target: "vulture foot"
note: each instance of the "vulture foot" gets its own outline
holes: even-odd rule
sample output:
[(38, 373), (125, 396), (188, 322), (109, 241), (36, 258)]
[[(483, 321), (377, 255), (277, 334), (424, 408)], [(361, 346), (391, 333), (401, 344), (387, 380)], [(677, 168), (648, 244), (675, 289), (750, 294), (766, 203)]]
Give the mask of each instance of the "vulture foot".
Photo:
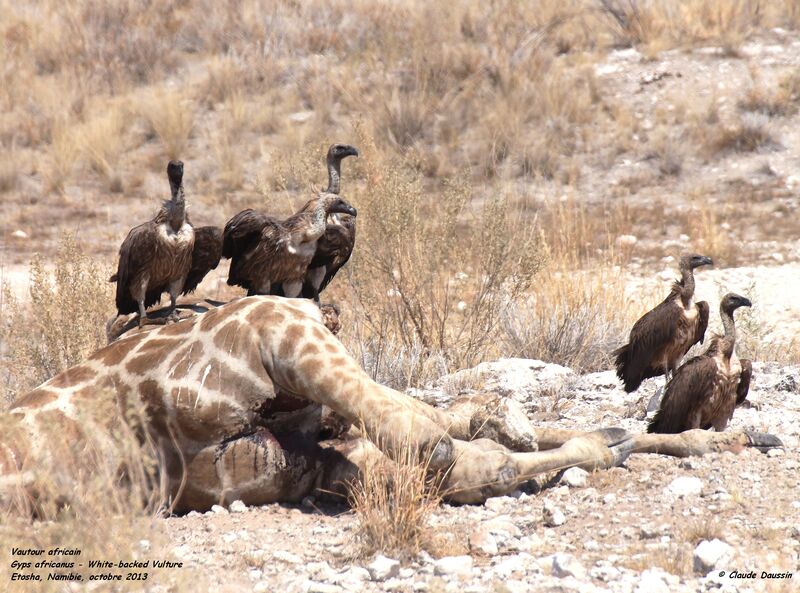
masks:
[(650, 399), (647, 405), (646, 410), (648, 415), (654, 412), (658, 409), (660, 401), (662, 397), (665, 390), (662, 386), (654, 394)]
[(777, 437), (771, 434), (751, 431), (745, 431), (745, 434), (748, 438), (750, 447), (753, 447), (764, 453), (773, 448), (783, 448), (784, 446), (781, 440)]

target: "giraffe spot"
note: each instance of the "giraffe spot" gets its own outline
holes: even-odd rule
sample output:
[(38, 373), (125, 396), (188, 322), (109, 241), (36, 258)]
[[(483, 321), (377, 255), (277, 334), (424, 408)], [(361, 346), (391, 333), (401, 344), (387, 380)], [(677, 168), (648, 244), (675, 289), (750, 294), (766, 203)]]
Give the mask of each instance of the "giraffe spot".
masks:
[(203, 314), (200, 323), (200, 330), (204, 332), (209, 331), (228, 320), (230, 316), (247, 307), (252, 303), (245, 299), (237, 299), (208, 312)]
[(297, 365), (297, 369), (301, 377), (306, 381), (314, 381), (314, 379), (321, 371), (318, 361), (311, 359), (306, 359)]
[(201, 402), (197, 403), (198, 394), (194, 390), (183, 387), (172, 389), (171, 396), (174, 401), (185, 401), (192, 405), (177, 407), (175, 418), (177, 427), (184, 436), (195, 441), (208, 443), (217, 442), (221, 439), (241, 431), (246, 422), (238, 410), (226, 402), (217, 400), (206, 404)]
[(317, 340), (322, 341), (326, 338), (329, 333), (318, 326), (314, 325), (312, 331), (313, 335)]
[(141, 400), (143, 402), (147, 416), (154, 429), (161, 434), (167, 434), (167, 411), (164, 400), (166, 395), (163, 389), (157, 381), (149, 379), (139, 383), (138, 389)]
[(79, 366), (72, 367), (53, 377), (47, 384), (49, 387), (62, 388), (78, 384), (89, 380), (95, 376), (95, 371), (83, 365), (77, 365)]
[(158, 337), (151, 340), (145, 341), (137, 352), (137, 354), (143, 354), (155, 351), (159, 351), (180, 345), (181, 341), (180, 339), (172, 338), (162, 338)]
[(326, 342), (325, 345), (325, 350), (329, 353), (336, 353), (339, 351), (339, 347), (335, 344), (331, 342)]
[(125, 367), (127, 371), (135, 375), (144, 375), (156, 368), (167, 354), (157, 351), (152, 351), (149, 353), (137, 355), (127, 362)]
[(329, 362), (333, 365), (336, 366), (346, 366), (347, 362), (348, 362), (346, 358), (340, 355), (332, 357), (331, 357)]
[(200, 362), (204, 351), (203, 343), (199, 341), (194, 341), (179, 349), (172, 358), (169, 364), (168, 376), (173, 379), (182, 379), (188, 376), (190, 370)]
[(208, 366), (208, 372), (203, 371), (203, 391), (215, 392), (224, 395), (234, 397), (246, 407), (254, 407), (260, 404), (264, 397), (272, 397), (272, 386), (268, 379), (265, 383), (253, 381), (242, 374), (235, 371), (228, 365), (213, 359)]
[(300, 351), (300, 357), (314, 356), (320, 354), (321, 350), (320, 350), (319, 346), (312, 342), (307, 342)]
[(303, 325), (296, 323), (294, 323), (289, 325), (285, 331), (278, 350), (278, 356), (282, 358), (287, 358), (291, 356), (305, 334), (305, 329)]
[(41, 407), (50, 403), (58, 399), (58, 395), (54, 392), (50, 391), (45, 388), (40, 387), (31, 391), (17, 399), (10, 407), (10, 409), (23, 408), (30, 408)]
[(246, 346), (251, 342), (253, 334), (249, 327), (244, 325), (236, 320), (232, 320), (215, 332), (213, 340), (215, 346), (221, 350), (227, 352), (247, 350)]
[(142, 339), (148, 335), (147, 332), (136, 332), (127, 336), (98, 351), (89, 357), (89, 360), (97, 360), (107, 366), (115, 366), (119, 364)]
[(282, 312), (274, 307), (273, 303), (269, 302), (260, 306), (249, 312), (245, 319), (246, 323), (251, 324), (261, 324), (268, 327), (280, 325), (286, 318)]
[(196, 317), (191, 317), (176, 323), (172, 323), (160, 329), (160, 335), (165, 336), (181, 336), (191, 332), (195, 326)]
[(49, 410), (36, 415), (37, 426), (45, 439), (50, 439), (57, 440), (58, 443), (76, 443), (82, 441), (85, 437), (84, 433), (80, 426), (77, 422), (66, 416), (60, 410)]

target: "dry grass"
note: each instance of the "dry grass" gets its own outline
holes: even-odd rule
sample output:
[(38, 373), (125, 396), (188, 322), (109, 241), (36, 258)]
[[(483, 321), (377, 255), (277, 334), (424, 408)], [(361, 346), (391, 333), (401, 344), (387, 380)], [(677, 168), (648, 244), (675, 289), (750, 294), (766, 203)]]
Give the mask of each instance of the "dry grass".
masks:
[(125, 106), (120, 104), (114, 104), (107, 110), (83, 125), (80, 134), (80, 143), (83, 155), (88, 162), (92, 170), (100, 176), (108, 190), (118, 193), (123, 190), (122, 179), (120, 168), (120, 158), (125, 149), (129, 115)]
[(47, 380), (59, 372), (85, 359), (89, 354), (105, 344), (105, 322), (113, 311), (113, 295), (111, 286), (107, 281), (109, 270), (84, 254), (83, 248), (68, 234), (63, 240), (52, 273), (40, 255), (31, 262), (30, 306), (17, 300), (6, 286), (4, 292), (4, 306), (2, 312), (2, 335), (5, 353), (4, 368), (8, 378), (4, 387), (7, 400)]
[(161, 143), (163, 152), (167, 159), (173, 160), (184, 157), (188, 146), (188, 142), (194, 126), (194, 105), (192, 101), (186, 98), (180, 90), (171, 89), (156, 92), (144, 103), (141, 112), (148, 124), (152, 134), (158, 137)]
[(430, 518), (441, 501), (436, 477), (432, 475), (426, 463), (420, 461), (420, 453), (407, 443), (396, 448), (398, 452), (393, 462), (382, 456), (379, 461), (368, 463), (359, 479), (348, 485), (349, 500), (357, 520), (356, 536), (361, 555), (368, 556), (376, 552), (387, 554), (394, 558), (407, 559), (413, 558), (422, 550), (432, 551), (440, 536), (430, 527)]

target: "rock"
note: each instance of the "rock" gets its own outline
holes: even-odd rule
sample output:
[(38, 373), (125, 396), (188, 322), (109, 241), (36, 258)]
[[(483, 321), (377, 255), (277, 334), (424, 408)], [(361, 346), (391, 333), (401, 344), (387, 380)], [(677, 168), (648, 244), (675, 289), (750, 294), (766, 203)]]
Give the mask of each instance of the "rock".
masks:
[(25, 232), (19, 229), (18, 229), (11, 233), (12, 237), (20, 239), (24, 239), (28, 238), (29, 235)]
[(561, 578), (571, 576), (580, 579), (586, 578), (586, 572), (582, 565), (570, 554), (559, 553), (554, 555), (552, 561), (552, 575)]
[(252, 569), (248, 571), (248, 576), (251, 580), (255, 581), (259, 581), (262, 578), (263, 574), (262, 570), (256, 569)]
[(701, 494), (704, 484), (702, 480), (696, 477), (688, 476), (683, 476), (675, 479), (666, 487), (665, 491), (677, 497), (684, 497)]
[(772, 448), (774, 449), (769, 449), (767, 452), (767, 456), (770, 457), (780, 457), (785, 455), (784, 450), (781, 448)]
[(336, 585), (326, 583), (322, 583), (311, 581), (308, 584), (307, 593), (340, 593), (344, 590), (342, 588)]
[(282, 561), (291, 564), (299, 565), (304, 563), (303, 559), (296, 555), (290, 552), (282, 550), (278, 550), (273, 552), (272, 556), (274, 559)]
[(543, 513), (543, 518), (544, 522), (547, 526), (554, 527), (565, 524), (567, 519), (562, 511), (555, 504), (547, 500), (544, 502)]
[(395, 577), (399, 574), (400, 564), (397, 560), (392, 559), (382, 555), (378, 555), (374, 559), (367, 567), (370, 577), (374, 581), (383, 581), (389, 578)]
[(492, 535), (484, 524), (473, 531), (469, 536), (469, 545), (470, 551), (490, 555), (498, 554), (498, 546), (496, 538)]
[(350, 583), (356, 583), (370, 580), (371, 576), (368, 570), (359, 566), (351, 566), (350, 568), (336, 575), (331, 579), (335, 584)]
[(693, 558), (693, 565), (694, 571), (701, 574), (705, 574), (718, 567), (725, 567), (732, 556), (733, 549), (726, 543), (716, 538), (712, 540), (704, 540), (695, 548)]
[(228, 514), (228, 510), (223, 507), (219, 505), (213, 505), (211, 508), (211, 513), (218, 514)]
[(254, 585), (253, 589), (253, 593), (269, 593), (273, 588), (269, 582), (265, 581), (260, 581)]
[(638, 240), (636, 236), (624, 234), (616, 237), (615, 242), (616, 247), (622, 249), (632, 249), (636, 244)]
[(596, 565), (590, 569), (589, 573), (592, 578), (605, 582), (609, 582), (618, 580), (620, 576), (620, 570), (607, 561), (598, 561)]
[(642, 572), (638, 583), (633, 593), (670, 593), (671, 589), (664, 576), (662, 571), (655, 569), (649, 569)]
[(461, 556), (452, 556), (440, 558), (434, 562), (434, 574), (440, 576), (468, 576), (472, 574), (473, 561), (470, 556), (465, 555)]
[(501, 512), (509, 505), (515, 502), (515, 500), (508, 496), (502, 496), (489, 498), (484, 502), (484, 507), (495, 512)]
[(295, 123), (303, 123), (311, 119), (314, 115), (314, 110), (307, 110), (293, 113), (288, 116), (289, 120)]
[(522, 553), (506, 557), (493, 568), (496, 575), (502, 578), (507, 578), (513, 573), (520, 573), (525, 574), (528, 566), (532, 559), (531, 555)]
[(587, 482), (588, 472), (578, 467), (572, 467), (564, 472), (561, 478), (560, 482), (564, 483), (573, 488), (581, 488), (585, 486)]
[(229, 511), (233, 513), (241, 513), (246, 512), (248, 507), (240, 500), (236, 500), (229, 504)]

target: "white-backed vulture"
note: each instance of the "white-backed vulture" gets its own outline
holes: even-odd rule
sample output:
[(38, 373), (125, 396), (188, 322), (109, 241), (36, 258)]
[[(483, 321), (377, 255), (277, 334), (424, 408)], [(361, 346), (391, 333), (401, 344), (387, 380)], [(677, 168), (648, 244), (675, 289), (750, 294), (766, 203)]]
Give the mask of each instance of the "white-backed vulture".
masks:
[(695, 290), (694, 269), (701, 266), (714, 264), (710, 257), (694, 254), (681, 256), (679, 267), (682, 279), (674, 282), (671, 291), (664, 301), (648, 312), (635, 323), (629, 335), (629, 342), (614, 352), (617, 376), (623, 381), (626, 393), (636, 391), (644, 379), (664, 375), (669, 379), (669, 374), (674, 372), (683, 357), (695, 343), (702, 343), (708, 323), (709, 307), (705, 300), (695, 303), (693, 299)]
[(180, 161), (170, 161), (167, 170), (171, 191), (171, 199), (166, 201), (153, 219), (131, 229), (120, 248), (118, 270), (109, 280), (116, 283), (116, 304), (119, 315), (139, 312), (139, 325), (144, 325), (147, 319), (146, 308), (159, 302), (162, 292), (169, 291), (171, 301), (171, 310), (175, 308), (177, 297), (182, 291), (190, 269), (195, 237), (193, 229), (186, 219), (186, 206), (182, 182), (184, 164)]
[(222, 255), (223, 235), (222, 230), (215, 226), (204, 226), (202, 227), (193, 227), (195, 236), (194, 247), (192, 252), (191, 265), (182, 292), (185, 295), (193, 292), (206, 275), (218, 266)]
[(735, 327), (733, 312), (741, 306), (751, 307), (751, 300), (730, 292), (723, 299), (720, 306), (720, 314), (724, 329), (724, 336), (713, 336), (706, 353), (691, 359), (678, 369), (667, 387), (659, 409), (646, 430), (651, 433), (677, 433), (696, 428), (713, 429), (718, 432), (724, 431), (737, 406), (744, 402), (747, 396), (752, 375), (752, 365), (750, 360), (740, 360), (735, 353)]
[[(356, 217), (343, 213), (333, 213), (328, 219), (325, 232), (318, 242), (316, 251), (309, 266), (302, 288), (302, 297), (312, 299), (319, 303), (319, 295), (327, 286), (340, 269), (347, 263), (353, 251), (356, 237)], [(338, 194), (340, 189), (341, 161), (348, 156), (359, 156), (357, 149), (351, 145), (335, 144), (329, 148), (326, 159), (329, 179), (325, 192)]]
[(269, 294), (273, 284), (280, 284), (284, 295), (291, 298), (300, 296), (307, 269), (316, 251), (318, 241), (325, 231), (327, 217), (333, 213), (344, 213), (356, 217), (357, 211), (337, 194), (320, 193), (318, 197), (310, 201), (297, 213), (284, 220), (249, 209), (242, 211), (228, 221), (224, 230), (222, 256), (232, 259), (227, 284), (242, 286), (248, 291), (248, 295)]

